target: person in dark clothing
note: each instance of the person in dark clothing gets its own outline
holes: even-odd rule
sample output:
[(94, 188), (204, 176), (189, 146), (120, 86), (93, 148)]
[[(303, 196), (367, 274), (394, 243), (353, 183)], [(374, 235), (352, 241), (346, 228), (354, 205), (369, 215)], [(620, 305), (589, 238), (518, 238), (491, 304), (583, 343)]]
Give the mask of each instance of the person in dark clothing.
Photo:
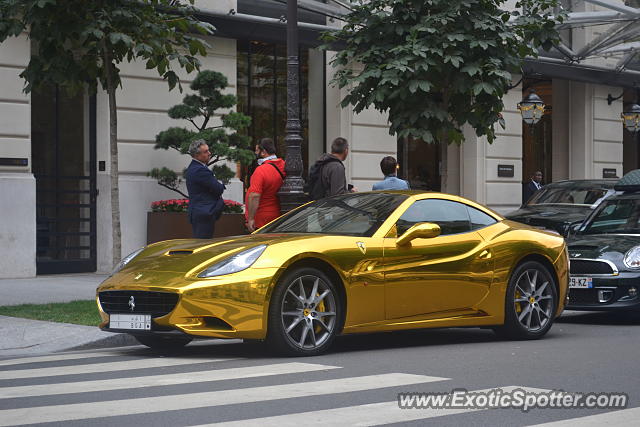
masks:
[(209, 168), (207, 164), (211, 156), (208, 146), (204, 140), (196, 140), (190, 144), (189, 153), (193, 159), (188, 168), (186, 174), (186, 183), (189, 196), (188, 216), (192, 227), (194, 238), (208, 239), (213, 238), (215, 222), (221, 215), (224, 205), (222, 194), (225, 189), (225, 185), (218, 181), (213, 173)]
[(531, 176), (531, 181), (525, 184), (523, 188), (523, 193), (522, 204), (524, 205), (531, 197), (536, 191), (542, 188), (542, 183), (541, 185), (542, 177), (542, 171), (537, 171)]
[(349, 188), (346, 183), (346, 179), (345, 168), (343, 162), (347, 158), (349, 151), (349, 144), (345, 138), (339, 137), (332, 142), (331, 149), (331, 153), (325, 153), (315, 162), (322, 165), (319, 177), (324, 194), (317, 198), (327, 197), (357, 191), (355, 188)]

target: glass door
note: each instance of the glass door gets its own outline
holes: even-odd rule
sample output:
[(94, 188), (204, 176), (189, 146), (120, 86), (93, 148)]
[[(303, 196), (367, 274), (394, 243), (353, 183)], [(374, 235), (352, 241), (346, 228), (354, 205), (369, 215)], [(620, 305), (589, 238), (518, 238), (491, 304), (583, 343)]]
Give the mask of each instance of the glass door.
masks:
[(31, 107), (33, 172), (36, 180), (36, 229), (37, 241), (36, 258), (37, 274), (92, 272), (96, 270), (96, 219), (95, 122), (95, 98), (82, 93), (71, 97), (55, 86), (32, 92)]

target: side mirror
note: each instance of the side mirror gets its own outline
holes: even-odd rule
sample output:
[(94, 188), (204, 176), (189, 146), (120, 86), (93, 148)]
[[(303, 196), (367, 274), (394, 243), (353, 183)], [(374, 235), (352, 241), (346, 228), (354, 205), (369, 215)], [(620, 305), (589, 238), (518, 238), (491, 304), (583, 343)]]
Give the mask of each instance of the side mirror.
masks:
[(566, 230), (565, 237), (571, 237), (576, 235), (581, 227), (581, 226), (583, 222), (582, 221), (578, 221), (578, 222), (571, 223), (567, 228)]
[(396, 244), (398, 246), (403, 246), (409, 244), (413, 240), (419, 238), (431, 238), (439, 236), (441, 234), (441, 230), (440, 226), (434, 223), (429, 223), (425, 222), (416, 224), (411, 227), (397, 239)]

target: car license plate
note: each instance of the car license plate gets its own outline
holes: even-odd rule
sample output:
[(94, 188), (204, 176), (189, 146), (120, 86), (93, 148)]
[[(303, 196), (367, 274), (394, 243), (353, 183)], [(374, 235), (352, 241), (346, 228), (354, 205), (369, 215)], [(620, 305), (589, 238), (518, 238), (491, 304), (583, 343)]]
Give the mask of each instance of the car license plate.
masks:
[(109, 327), (113, 329), (145, 330), (151, 330), (151, 314), (111, 314), (109, 320)]
[(593, 288), (593, 282), (591, 277), (590, 277), (571, 276), (569, 280), (569, 288)]

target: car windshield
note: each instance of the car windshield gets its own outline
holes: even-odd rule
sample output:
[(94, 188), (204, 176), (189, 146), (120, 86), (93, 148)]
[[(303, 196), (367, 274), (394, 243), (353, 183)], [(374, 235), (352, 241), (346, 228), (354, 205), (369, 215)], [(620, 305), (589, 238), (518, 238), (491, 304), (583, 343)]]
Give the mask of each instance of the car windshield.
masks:
[(259, 233), (307, 233), (341, 235), (370, 237), (388, 217), (408, 196), (400, 194), (378, 193), (353, 193), (319, 200), (300, 208), (285, 215), (263, 228)]
[(625, 198), (619, 199), (609, 200), (602, 204), (583, 227), (581, 234), (640, 234), (640, 198)]
[(550, 185), (543, 188), (534, 194), (527, 204), (529, 206), (552, 204), (578, 205), (589, 206), (593, 209), (597, 206), (607, 197), (614, 194), (614, 190), (600, 187), (588, 186), (558, 186)]

